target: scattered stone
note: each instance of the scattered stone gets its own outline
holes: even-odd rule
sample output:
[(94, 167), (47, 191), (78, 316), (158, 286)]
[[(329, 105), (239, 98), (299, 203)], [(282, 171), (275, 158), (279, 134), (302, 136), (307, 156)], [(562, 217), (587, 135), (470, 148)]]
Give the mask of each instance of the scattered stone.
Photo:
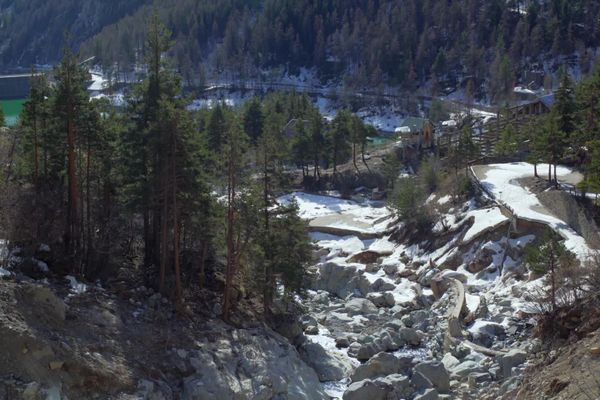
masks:
[(64, 362), (62, 361), (51, 361), (49, 364), (49, 369), (51, 370), (55, 370), (62, 369), (64, 364)]
[(419, 372), (430, 381), (439, 392), (446, 393), (450, 390), (450, 381), (448, 373), (441, 362), (433, 361), (428, 361), (419, 363), (414, 367), (415, 371)]
[(351, 316), (357, 315), (361, 315), (376, 314), (377, 312), (377, 307), (370, 300), (358, 298), (354, 298), (347, 302), (344, 307), (345, 311)]
[(482, 372), (483, 368), (477, 362), (468, 360), (459, 364), (452, 368), (451, 368), (450, 372), (454, 375), (460, 378), (466, 378), (469, 374), (477, 372)]
[(354, 382), (369, 378), (374, 378), (382, 376), (385, 376), (399, 372), (401, 367), (400, 360), (390, 353), (380, 352), (374, 356), (365, 363), (357, 367), (350, 379)]
[(460, 363), (460, 361), (450, 353), (446, 353), (441, 360), (442, 363), (447, 370), (449, 370), (456, 366)]
[(497, 359), (499, 365), (501, 369), (502, 377), (507, 378), (512, 375), (512, 368), (517, 366), (525, 362), (527, 358), (527, 354), (525, 351), (518, 349), (511, 349), (506, 355), (500, 356)]
[(440, 398), (438, 393), (437, 390), (432, 388), (433, 389), (426, 389), (423, 394), (418, 395), (413, 399), (416, 400), (437, 400)]
[(491, 381), (492, 379), (491, 375), (489, 373), (481, 372), (473, 372), (475, 373), (470, 373), (468, 376), (468, 384), (470, 388), (477, 388), (482, 383)]
[(410, 328), (404, 327), (399, 330), (399, 335), (403, 341), (410, 345), (414, 346), (418, 346), (421, 344), (422, 338), (422, 334), (420, 333), (416, 330), (412, 328)]
[(367, 299), (369, 300), (378, 307), (393, 307), (395, 304), (395, 300), (392, 292), (387, 292), (381, 293), (379, 292), (367, 293)]
[(378, 272), (380, 269), (380, 265), (375, 263), (370, 263), (365, 265), (365, 272), (372, 273)]
[(337, 349), (338, 348), (348, 348), (350, 344), (348, 338), (346, 337), (337, 337), (335, 341)]
[(352, 383), (344, 393), (343, 396), (343, 400), (386, 400), (387, 395), (390, 389), (369, 379), (358, 382)]
[(389, 275), (393, 275), (397, 273), (398, 269), (399, 269), (397, 264), (387, 264), (383, 266), (383, 268), (384, 272)]
[(316, 371), (320, 381), (337, 381), (342, 379), (348, 375), (352, 369), (352, 366), (345, 360), (333, 353), (328, 353), (320, 344), (308, 341), (307, 341), (298, 348), (301, 358)]
[(403, 399), (412, 397), (414, 390), (409, 379), (405, 376), (400, 374), (392, 374), (385, 377), (376, 379), (375, 382), (384, 384), (389, 388), (389, 392), (387, 395), (387, 399)]
[(319, 332), (319, 330), (317, 326), (315, 325), (310, 325), (309, 326), (308, 325), (304, 331), (306, 335), (317, 335)]
[(412, 376), (411, 378), (411, 382), (417, 391), (422, 391), (420, 390), (426, 389), (433, 388), (433, 386), (432, 382), (421, 373), (417, 371), (415, 371)]

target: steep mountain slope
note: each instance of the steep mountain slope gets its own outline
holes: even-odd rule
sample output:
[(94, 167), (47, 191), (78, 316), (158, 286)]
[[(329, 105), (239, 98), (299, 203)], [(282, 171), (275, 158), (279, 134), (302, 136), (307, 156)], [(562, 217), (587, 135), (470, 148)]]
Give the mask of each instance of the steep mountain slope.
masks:
[(76, 45), (95, 34), (103, 27), (119, 20), (124, 16), (134, 11), (142, 4), (149, 0), (67, 0), (53, 1), (31, 0), (0, 0), (0, 69), (13, 68), (17, 66), (27, 67), (33, 63), (38, 63), (42, 64), (55, 62), (60, 56), (61, 49), (64, 43), (65, 33), (69, 31)]
[[(197, 74), (201, 62), (218, 71), (233, 71), (241, 76), (256, 75), (260, 68), (284, 67), (296, 72), (300, 67), (315, 68), (322, 74), (344, 79), (350, 86), (378, 86), (386, 83), (411, 88), (431, 79), (440, 91), (447, 86), (472, 81), (472, 88), (478, 88), (489, 77), (492, 96), (499, 96), (512, 89), (512, 83), (523, 75), (522, 70), (541, 70), (543, 61), (567, 55), (578, 54), (573, 60), (585, 73), (593, 57), (585, 49), (596, 48), (599, 38), (595, 22), (600, 10), (598, 2), (556, 0), (551, 2), (532, 1), (478, 0), (441, 1), (399, 0), (344, 1), (326, 0), (317, 2), (309, 0), (291, 1), (266, 0), (242, 1), (214, 1), (168, 0), (160, 3), (158, 11), (173, 31), (175, 41), (174, 54), (183, 72), (189, 75)], [(143, 40), (146, 19), (151, 7), (147, 5), (130, 17), (106, 28), (95, 38), (84, 45), (85, 54), (94, 54), (106, 62), (119, 61), (125, 64), (132, 62)], [(530, 75), (523, 80), (532, 81)]]
[[(561, 57), (577, 55), (568, 59), (574, 68), (586, 73), (595, 55), (587, 50), (597, 48), (600, 38), (596, 23), (600, 10), (600, 3), (580, 0), (527, 1), (515, 0), (462, 0), (450, 2), (443, 0), (372, 0), (368, 1), (310, 0), (285, 1), (277, 0), (166, 0), (154, 3), (148, 0), (98, 2), (66, 0), (50, 5), (37, 1), (0, 0), (0, 48), (0, 66), (28, 66), (32, 61), (53, 62), (59, 55), (63, 29), (69, 29), (82, 47), (84, 55), (94, 55), (107, 66), (119, 61), (120, 67), (127, 67), (140, 60), (148, 15), (155, 9), (173, 32), (175, 43), (173, 53), (186, 78), (197, 78), (203, 69), (220, 72), (232, 72), (241, 76), (257, 75), (260, 70), (284, 67), (296, 73), (299, 67), (314, 68), (323, 75), (340, 78), (352, 86), (378, 86), (388, 83), (411, 89), (429, 80), (439, 92), (448, 86), (468, 85), (474, 93), (488, 80), (491, 97), (499, 97), (511, 90), (515, 81), (543, 83), (540, 74), (532, 75), (522, 71), (553, 70), (566, 60)], [(556, 65), (542, 64), (553, 59)]]

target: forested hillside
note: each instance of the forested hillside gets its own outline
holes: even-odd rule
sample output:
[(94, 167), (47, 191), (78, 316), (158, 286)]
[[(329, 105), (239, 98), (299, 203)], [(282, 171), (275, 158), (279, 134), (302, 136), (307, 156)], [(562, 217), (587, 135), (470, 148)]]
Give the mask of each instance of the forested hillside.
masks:
[(243, 76), (255, 75), (260, 68), (285, 67), (293, 73), (300, 67), (316, 67), (321, 75), (344, 77), (346, 82), (355, 86), (393, 84), (409, 89), (429, 79), (439, 88), (471, 80), (475, 89), (489, 76), (491, 97), (498, 97), (527, 71), (540, 70), (540, 62), (575, 53), (581, 57), (573, 59), (586, 73), (592, 57), (585, 49), (595, 48), (600, 34), (596, 22), (600, 14), (598, 2), (557, 0), (550, 1), (462, 0), (457, 1), (421, 0), (320, 1), (242, 0), (168, 0), (153, 4), (148, 0), (97, 2), (85, 1), (81, 2), (67, 1), (50, 5), (36, 1), (23, 2), (2, 0), (0, 4), (1, 19), (0, 42), (6, 43), (0, 49), (0, 64), (28, 66), (32, 61), (52, 62), (57, 60), (62, 40), (62, 29), (69, 29), (83, 45), (83, 55), (96, 55), (106, 66), (118, 62), (120, 67), (127, 67), (140, 60), (143, 49), (145, 23), (154, 6), (174, 34), (173, 55), (185, 78), (199, 79), (205, 70), (222, 72), (232, 71)]
[[(346, 81), (358, 86), (365, 85), (398, 84), (407, 88), (431, 78), (442, 85), (461, 77), (471, 77), (476, 88), (486, 77), (492, 77), (492, 96), (500, 95), (524, 69), (537, 69), (536, 62), (578, 52), (582, 68), (586, 70), (591, 63), (584, 49), (596, 46), (599, 35), (596, 22), (600, 11), (598, 2), (557, 0), (546, 2), (492, 0), (428, 1), (413, 0), (403, 1), (370, 0), (366, 1), (307, 0), (293, 1), (178, 1), (170, 0), (161, 3), (159, 11), (174, 33), (174, 54), (184, 74), (198, 73), (201, 62), (220, 70), (236, 71), (243, 75), (251, 75), (260, 68), (289, 67), (294, 73), (297, 67), (315, 67), (322, 73), (344, 73)], [(106, 28), (96, 37), (84, 45), (85, 53), (98, 55), (103, 62), (118, 61), (127, 64), (135, 61), (135, 56), (141, 48), (145, 20), (151, 9), (147, 6), (116, 24)]]
[(136, 10), (146, 0), (113, 0), (107, 1), (77, 0), (44, 1), (40, 0), (0, 0), (0, 70), (18, 67), (28, 67), (34, 63), (54, 63), (60, 58), (62, 46), (67, 32), (72, 36), (74, 42), (78, 43), (92, 36), (105, 26), (119, 20), (125, 15)]

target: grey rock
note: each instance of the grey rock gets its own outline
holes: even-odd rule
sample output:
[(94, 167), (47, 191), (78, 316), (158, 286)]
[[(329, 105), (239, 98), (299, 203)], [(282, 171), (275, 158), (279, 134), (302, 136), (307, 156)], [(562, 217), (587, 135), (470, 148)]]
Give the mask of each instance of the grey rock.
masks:
[(380, 383), (385, 385), (390, 389), (387, 395), (387, 399), (404, 399), (412, 397), (414, 389), (410, 381), (406, 376), (399, 374), (392, 374), (385, 377), (375, 379), (375, 383)]
[(367, 263), (365, 267), (365, 272), (371, 273), (378, 272), (380, 269), (380, 265), (379, 265), (375, 263)]
[(387, 264), (383, 266), (383, 269), (386, 274), (391, 275), (395, 274), (398, 270), (399, 269), (397, 264)]
[(401, 367), (400, 360), (390, 353), (380, 352), (374, 356), (365, 363), (357, 367), (351, 377), (351, 381), (355, 382), (369, 378), (374, 378), (382, 376), (385, 376), (399, 372)]
[(378, 307), (393, 307), (395, 304), (395, 300), (393, 294), (390, 292), (373, 292), (367, 294), (366, 298)]
[(475, 361), (471, 361), (467, 360), (457, 365), (450, 369), (450, 372), (454, 375), (460, 378), (466, 378), (469, 374), (483, 371), (483, 367)]
[(456, 366), (460, 363), (460, 361), (450, 353), (446, 353), (441, 360), (442, 363), (447, 370), (449, 370)]
[(351, 343), (348, 349), (348, 354), (349, 356), (354, 358), (358, 358), (358, 355), (363, 345), (361, 343), (357, 342), (352, 342), (354, 343)]
[(301, 358), (316, 371), (320, 381), (335, 381), (340, 380), (349, 374), (353, 367), (345, 360), (333, 353), (328, 353), (320, 344), (307, 341), (299, 347), (299, 351)]
[(422, 339), (422, 335), (416, 330), (412, 328), (410, 328), (404, 327), (406, 328), (401, 328), (398, 333), (404, 342), (413, 346), (417, 346), (421, 344)]
[(470, 388), (477, 388), (481, 383), (488, 382), (492, 380), (492, 378), (490, 374), (485, 372), (480, 372), (482, 373), (472, 373), (468, 375), (468, 384)]
[(376, 354), (382, 350), (375, 344), (377, 343), (369, 343), (361, 345), (357, 353), (356, 358), (360, 361), (366, 361)]
[(319, 330), (317, 326), (315, 325), (310, 325), (306, 327), (304, 331), (306, 335), (317, 335), (319, 332)]
[(320, 290), (324, 290), (341, 298), (344, 298), (353, 292), (356, 287), (357, 268), (353, 266), (343, 265), (339, 265), (335, 263), (330, 262), (319, 265), (319, 279), (316, 279), (313, 283), (314, 289)]
[(352, 383), (344, 393), (343, 396), (343, 400), (385, 400), (390, 390), (386, 385), (368, 379), (358, 382)]
[(345, 304), (344, 308), (348, 315), (352, 316), (356, 315), (360, 315), (377, 314), (377, 308), (370, 300), (358, 298), (355, 298), (350, 300)]
[(347, 348), (350, 346), (349, 339), (346, 337), (339, 337), (335, 339), (336, 347), (339, 348)]
[(518, 349), (511, 349), (506, 355), (497, 357), (497, 361), (500, 367), (502, 375), (505, 379), (512, 375), (512, 368), (520, 365), (525, 362), (527, 358), (527, 354), (525, 351)]
[(426, 389), (433, 388), (433, 386), (432, 382), (421, 373), (417, 371), (415, 371), (412, 376), (411, 378), (411, 382), (417, 391), (422, 391), (420, 390)]
[(428, 361), (419, 363), (415, 367), (415, 371), (419, 372), (429, 379), (437, 390), (442, 393), (447, 393), (450, 388), (449, 379), (449, 375), (444, 366), (441, 362), (433, 361)]
[(415, 396), (414, 400), (438, 400), (440, 397), (436, 389), (426, 389), (423, 394), (422, 394)]

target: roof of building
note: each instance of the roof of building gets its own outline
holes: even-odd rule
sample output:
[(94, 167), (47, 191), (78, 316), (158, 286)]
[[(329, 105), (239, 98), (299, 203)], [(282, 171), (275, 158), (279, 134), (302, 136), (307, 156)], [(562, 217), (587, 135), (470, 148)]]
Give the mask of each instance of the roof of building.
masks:
[(422, 131), (424, 126), (428, 121), (428, 119), (417, 117), (407, 117), (401, 122), (400, 127), (396, 128), (396, 133), (417, 133)]
[(549, 95), (542, 96), (539, 98), (539, 102), (540, 101), (549, 108), (550, 108), (554, 105), (555, 99), (555, 98), (554, 94), (547, 94)]

